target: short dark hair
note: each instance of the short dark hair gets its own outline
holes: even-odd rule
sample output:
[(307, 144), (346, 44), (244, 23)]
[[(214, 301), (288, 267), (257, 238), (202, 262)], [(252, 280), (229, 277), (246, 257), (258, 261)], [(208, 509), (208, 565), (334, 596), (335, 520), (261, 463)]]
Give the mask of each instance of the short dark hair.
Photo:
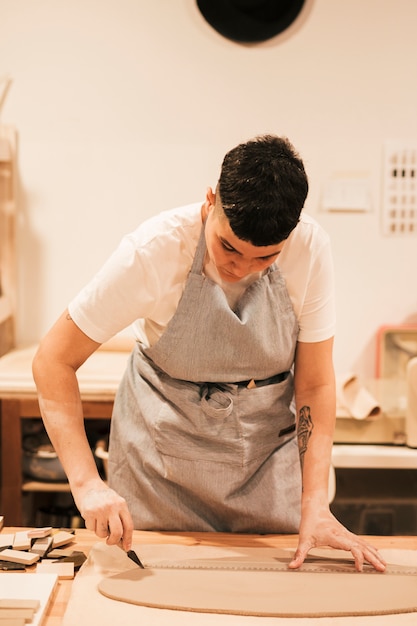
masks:
[(262, 135), (236, 146), (225, 155), (217, 188), (222, 208), (229, 221), (232, 230), (237, 237), (256, 246), (264, 246), (273, 245), (286, 239), (297, 224), (308, 193), (308, 181), (302, 160), (287, 138), (273, 135)]

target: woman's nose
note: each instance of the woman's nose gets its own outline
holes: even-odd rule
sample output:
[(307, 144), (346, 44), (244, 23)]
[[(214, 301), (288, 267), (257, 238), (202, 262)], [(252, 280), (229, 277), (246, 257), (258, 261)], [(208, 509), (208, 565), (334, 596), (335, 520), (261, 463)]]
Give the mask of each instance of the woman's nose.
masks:
[(235, 275), (241, 278), (243, 278), (249, 274), (253, 271), (253, 263), (252, 261), (248, 261), (241, 259), (234, 261), (233, 267), (233, 271)]

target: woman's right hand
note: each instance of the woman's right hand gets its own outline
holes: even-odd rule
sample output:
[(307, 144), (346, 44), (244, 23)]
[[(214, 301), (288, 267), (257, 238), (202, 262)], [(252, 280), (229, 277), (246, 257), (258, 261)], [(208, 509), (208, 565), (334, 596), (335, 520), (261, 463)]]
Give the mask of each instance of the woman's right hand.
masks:
[(75, 502), (81, 514), (85, 521), (86, 528), (94, 532), (99, 538), (107, 538), (107, 544), (112, 545), (122, 543), (123, 550), (127, 551), (131, 549), (133, 529), (133, 521), (127, 506), (126, 500), (100, 479), (83, 486), (82, 492), (74, 495)]

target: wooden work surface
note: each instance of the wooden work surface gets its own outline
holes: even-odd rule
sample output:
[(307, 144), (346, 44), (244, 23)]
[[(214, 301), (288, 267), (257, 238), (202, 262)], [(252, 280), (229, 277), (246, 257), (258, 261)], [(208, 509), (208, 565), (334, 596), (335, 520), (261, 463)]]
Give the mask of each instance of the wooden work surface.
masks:
[[(134, 531), (133, 544), (168, 543), (182, 545), (190, 545), (197, 544), (231, 547), (235, 546), (252, 547), (260, 547), (264, 546), (281, 548), (296, 547), (298, 537), (294, 535), (251, 535), (220, 533), (178, 533)], [(72, 581), (63, 580), (58, 583), (58, 588), (47, 613), (43, 626), (60, 626), (70, 597)], [(369, 538), (370, 543), (379, 548), (417, 550), (417, 536), (403, 537), (396, 536), (384, 537), (379, 536)], [(75, 540), (71, 547), (76, 550), (80, 550), (88, 554), (93, 544), (100, 541), (93, 532), (83, 529), (78, 529), (75, 535)], [(3, 533), (12, 533), (23, 529), (15, 527), (3, 528)], [(16, 573), (16, 584), (18, 584), (19, 577), (27, 574)]]

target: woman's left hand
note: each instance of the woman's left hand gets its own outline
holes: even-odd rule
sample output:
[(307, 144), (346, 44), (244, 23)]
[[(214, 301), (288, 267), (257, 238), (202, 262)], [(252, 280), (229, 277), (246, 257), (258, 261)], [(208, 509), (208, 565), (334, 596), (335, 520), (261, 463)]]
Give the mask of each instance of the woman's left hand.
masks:
[(303, 508), (302, 520), (300, 526), (298, 546), (293, 559), (288, 566), (293, 569), (297, 569), (302, 565), (310, 549), (321, 546), (326, 546), (351, 552), (355, 562), (356, 571), (363, 571), (364, 561), (370, 564), (378, 571), (384, 571), (386, 564), (376, 548), (367, 543), (364, 539), (347, 530), (333, 515), (327, 507), (319, 508), (313, 504)]

